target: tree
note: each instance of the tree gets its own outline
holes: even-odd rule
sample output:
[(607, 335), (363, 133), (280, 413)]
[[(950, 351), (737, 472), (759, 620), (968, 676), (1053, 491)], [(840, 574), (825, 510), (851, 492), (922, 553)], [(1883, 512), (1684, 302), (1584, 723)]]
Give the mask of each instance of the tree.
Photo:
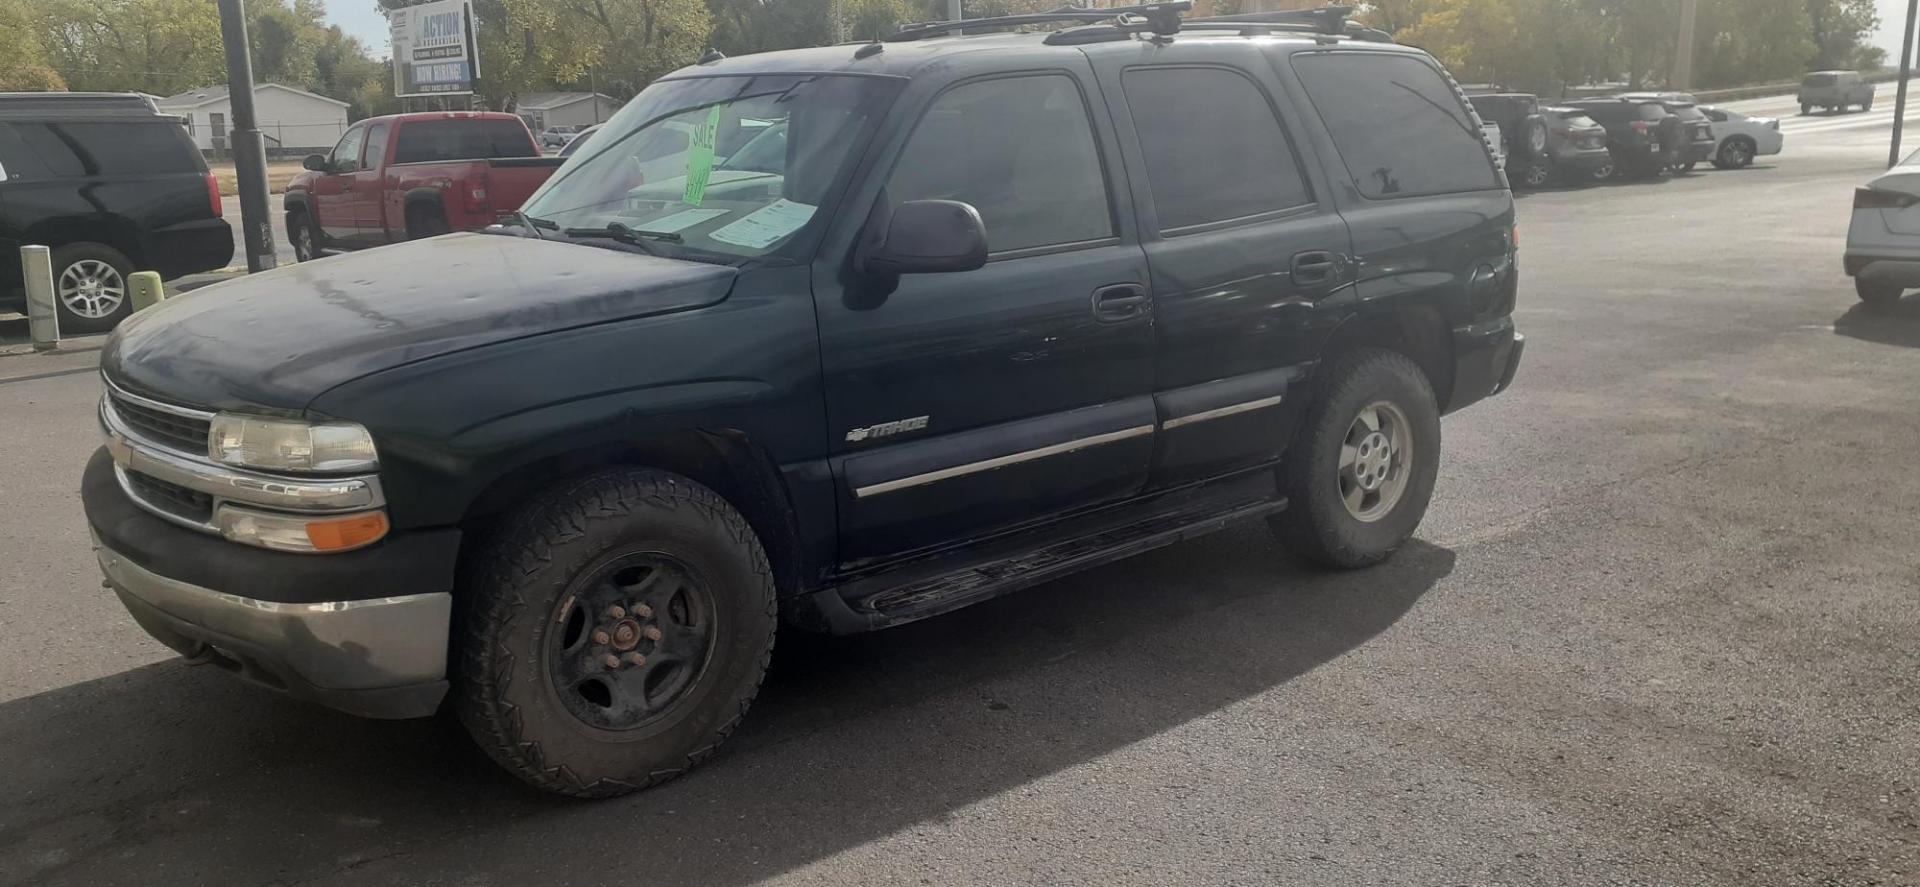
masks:
[(204, 0), (35, 0), (48, 61), (73, 90), (138, 91), (162, 95), (225, 81), (225, 66), (216, 7)]
[(27, 6), (27, 0), (0, 0), (0, 91), (36, 91), (66, 89), (65, 81), (49, 63), (42, 39), (39, 17)]
[(1878, 27), (1879, 20), (1873, 0), (1806, 0), (1806, 13), (1814, 52), (1807, 60), (1807, 67), (1818, 70), (1875, 67), (1884, 61), (1884, 52), (1872, 46), (1866, 41)]

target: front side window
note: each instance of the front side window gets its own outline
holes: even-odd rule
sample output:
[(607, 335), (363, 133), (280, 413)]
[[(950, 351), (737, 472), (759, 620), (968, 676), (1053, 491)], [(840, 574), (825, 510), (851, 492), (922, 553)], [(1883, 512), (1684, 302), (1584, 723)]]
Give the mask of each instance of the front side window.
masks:
[[(763, 75), (689, 78), (656, 82), (605, 124), (523, 205), (523, 212), (549, 231), (607, 230), (614, 222), (649, 242), (645, 249), (712, 260), (751, 258), (797, 249), (806, 231), (817, 229), (819, 207), (841, 186), (902, 82), (897, 79), (840, 75)], [(607, 246), (614, 238), (579, 238), (579, 242)]]
[(1356, 188), (1368, 198), (1395, 198), (1488, 189), (1500, 187), (1481, 137), (1455, 93), (1432, 65), (1413, 57), (1398, 54), (1345, 52), (1295, 54), (1293, 65), (1315, 109), (1327, 127)]
[(1227, 69), (1195, 67), (1145, 67), (1124, 72), (1123, 87), (1147, 167), (1148, 180), (1161, 231), (1289, 209), (1312, 202), (1295, 153), (1261, 88), (1244, 75)]
[(1105, 239), (1115, 234), (1105, 181), (1084, 99), (1073, 79), (1064, 75), (1051, 74), (1001, 78), (963, 84), (941, 93), (916, 124), (886, 185), (886, 198), (895, 204), (922, 199), (958, 200), (976, 207), (984, 223), (990, 253)]
[(365, 134), (365, 128), (356, 126), (348, 130), (336, 145), (329, 159), (328, 167), (332, 173), (350, 173), (358, 170), (360, 153)]

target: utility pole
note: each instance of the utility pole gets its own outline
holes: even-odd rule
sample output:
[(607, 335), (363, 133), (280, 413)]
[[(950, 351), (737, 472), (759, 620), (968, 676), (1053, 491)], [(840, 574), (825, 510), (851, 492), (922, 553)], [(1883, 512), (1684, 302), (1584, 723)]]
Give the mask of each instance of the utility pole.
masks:
[[(964, 18), (962, 7), (962, 0), (947, 0), (948, 20), (953, 21), (958, 21)], [(950, 33), (957, 35), (963, 34), (964, 30), (957, 29)]]
[(277, 267), (270, 221), (263, 136), (256, 127), (255, 92), (242, 0), (217, 0), (228, 72), (232, 123), (231, 149), (234, 157), (241, 208), (241, 222), (249, 272), (257, 272)]
[(1904, 24), (1905, 28), (1899, 66), (1899, 76), (1896, 95), (1894, 120), (1892, 127), (1888, 167), (1896, 166), (1899, 161), (1903, 126), (1905, 117), (1908, 86), (1916, 27), (1916, 13), (1920, 13), (1920, 0), (1909, 0)]
[(1692, 87), (1695, 28), (1696, 23), (1698, 0), (1681, 0), (1676, 57), (1670, 89), (1677, 91), (1689, 91)]
[(601, 124), (601, 107), (599, 103), (599, 94), (597, 86), (597, 69), (589, 68), (590, 98), (594, 111), (594, 125)]

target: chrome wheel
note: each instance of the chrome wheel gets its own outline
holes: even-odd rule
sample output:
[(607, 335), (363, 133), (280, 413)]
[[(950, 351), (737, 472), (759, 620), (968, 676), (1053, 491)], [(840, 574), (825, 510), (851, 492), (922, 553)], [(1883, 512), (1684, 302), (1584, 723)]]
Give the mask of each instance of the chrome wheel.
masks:
[(313, 260), (315, 253), (311, 228), (304, 217), (298, 217), (291, 227), (290, 234), (295, 255), (296, 261), (303, 262)]
[(1727, 157), (1727, 165), (1736, 168), (1744, 167), (1751, 162), (1752, 157), (1744, 143), (1735, 142), (1728, 145), (1725, 150)]
[(1405, 414), (1398, 406), (1386, 401), (1376, 401), (1359, 411), (1348, 431), (1341, 448), (1337, 475), (1340, 497), (1350, 515), (1362, 522), (1373, 523), (1390, 513), (1406, 489), (1413, 455), (1413, 443), (1410, 424)]
[(126, 297), (126, 283), (120, 272), (105, 261), (89, 258), (75, 261), (63, 270), (57, 282), (57, 291), (62, 304), (77, 317), (94, 320), (110, 317), (121, 307)]
[(1537, 188), (1546, 185), (1551, 176), (1550, 169), (1543, 163), (1536, 163), (1529, 166), (1523, 176), (1524, 182), (1530, 187)]

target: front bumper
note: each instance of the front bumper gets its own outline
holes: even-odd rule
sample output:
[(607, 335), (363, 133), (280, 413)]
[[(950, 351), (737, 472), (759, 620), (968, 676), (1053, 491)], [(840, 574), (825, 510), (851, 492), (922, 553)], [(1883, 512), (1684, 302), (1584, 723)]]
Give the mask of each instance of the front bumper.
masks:
[(445, 679), (446, 643), (450, 622), (451, 594), (438, 592), (370, 600), (283, 605), (220, 592), (165, 577), (142, 567), (102, 543), (96, 551), (105, 580), (140, 626), (156, 639), (193, 661), (215, 664), (257, 684), (356, 715), (378, 718), (424, 717), (434, 713), (449, 688)]
[(272, 689), (358, 715), (391, 718), (431, 715), (445, 694), (453, 573), (460, 543), (457, 529), (400, 532), (368, 548), (332, 555), (279, 552), (242, 545), (174, 523), (136, 505), (120, 487), (109, 452), (103, 447), (87, 466), (80, 492), (106, 581), (148, 634), (189, 658), (213, 663)]

